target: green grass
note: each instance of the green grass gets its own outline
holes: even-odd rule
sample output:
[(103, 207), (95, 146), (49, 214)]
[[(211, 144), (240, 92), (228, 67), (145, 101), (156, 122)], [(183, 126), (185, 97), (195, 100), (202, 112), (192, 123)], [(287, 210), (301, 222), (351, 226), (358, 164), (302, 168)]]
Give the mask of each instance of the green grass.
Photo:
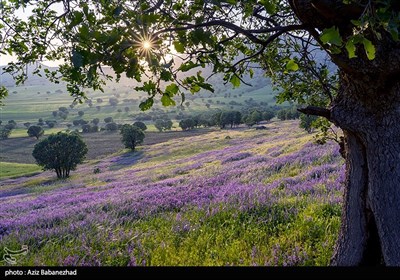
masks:
[(32, 164), (8, 163), (10, 162), (0, 162), (0, 178), (2, 178), (22, 176), (32, 175), (40, 172), (42, 170), (41, 169), (38, 165)]

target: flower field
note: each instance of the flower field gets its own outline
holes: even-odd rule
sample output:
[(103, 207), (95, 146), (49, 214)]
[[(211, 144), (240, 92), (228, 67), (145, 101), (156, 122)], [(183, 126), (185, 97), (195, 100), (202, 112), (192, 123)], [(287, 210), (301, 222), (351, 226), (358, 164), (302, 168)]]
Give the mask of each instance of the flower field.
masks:
[(0, 180), (0, 253), (6, 247), (17, 251), (24, 244), (29, 248), (28, 254), (18, 257), (18, 265), (38, 265), (85, 266), (184, 265), (203, 266), (230, 265), (259, 266), (328, 265), (340, 226), (341, 203), (343, 190), (344, 166), (336, 144), (330, 143), (323, 146), (311, 143), (312, 136), (300, 129), (295, 121), (267, 123), (267, 130), (244, 129), (215, 131), (202, 135), (178, 139), (139, 148), (136, 153), (122, 153), (95, 161), (90, 161), (78, 167), (69, 180), (57, 181), (53, 172), (45, 172), (34, 176)]

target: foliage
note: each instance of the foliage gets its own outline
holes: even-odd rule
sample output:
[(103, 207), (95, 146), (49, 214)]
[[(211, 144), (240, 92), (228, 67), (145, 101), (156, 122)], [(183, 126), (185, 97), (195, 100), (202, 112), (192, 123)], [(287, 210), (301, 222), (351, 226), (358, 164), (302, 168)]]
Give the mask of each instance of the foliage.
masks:
[(169, 119), (157, 119), (154, 124), (155, 126), (160, 132), (168, 130), (171, 130), (173, 124), (171, 120)]
[(142, 131), (146, 131), (147, 129), (147, 128), (146, 124), (140, 121), (137, 121), (133, 123), (133, 126), (135, 126), (141, 129)]
[(229, 111), (227, 112), (222, 112), (220, 115), (219, 120), (219, 124), (221, 128), (225, 128), (227, 126), (225, 125), (230, 125), (231, 128), (235, 127), (233, 126), (238, 126), (242, 121), (242, 114), (238, 111)]
[(315, 121), (316, 121), (318, 117), (310, 115), (302, 114), (300, 116), (300, 122), (299, 126), (304, 129), (309, 133), (311, 133), (312, 132), (315, 125)]
[(0, 128), (0, 139), (6, 139), (10, 136), (11, 132), (11, 131), (12, 130), (7, 128), (3, 126), (1, 127)]
[(93, 124), (85, 124), (83, 125), (82, 126), (82, 133), (92, 133), (97, 132), (99, 131), (99, 127), (97, 125)]
[(108, 131), (117, 131), (118, 129), (118, 124), (117, 124), (114, 122), (108, 122), (107, 124), (106, 122), (105, 129)]
[(106, 117), (104, 120), (105, 123), (109, 123), (113, 122), (113, 118), (111, 117)]
[(44, 133), (44, 131), (42, 127), (40, 126), (30, 126), (28, 129), (27, 133), (29, 136), (30, 137), (36, 137), (34, 138), (39, 139)]
[(44, 170), (55, 170), (58, 178), (68, 178), (71, 170), (75, 170), (77, 165), (78, 164), (82, 163), (88, 150), (86, 145), (79, 135), (75, 133), (70, 133), (60, 132), (56, 134), (52, 134), (35, 145), (32, 154), (38, 165), (43, 167)]
[(142, 143), (145, 137), (143, 130), (136, 126), (127, 124), (124, 124), (121, 128), (120, 132), (122, 136), (121, 140), (125, 146), (125, 147), (130, 149), (133, 151), (135, 150), (136, 146)]
[(194, 128), (196, 124), (196, 122), (191, 118), (187, 118), (189, 119), (184, 119), (179, 122), (179, 126), (183, 129), (181, 130), (190, 130)]

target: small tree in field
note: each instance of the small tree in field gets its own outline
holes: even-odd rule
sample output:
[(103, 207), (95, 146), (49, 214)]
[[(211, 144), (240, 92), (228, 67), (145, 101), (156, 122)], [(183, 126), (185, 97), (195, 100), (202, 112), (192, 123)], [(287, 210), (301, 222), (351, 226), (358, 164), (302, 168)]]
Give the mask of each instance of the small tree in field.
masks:
[(147, 130), (147, 127), (145, 123), (138, 121), (137, 121), (133, 123), (133, 126), (135, 126), (139, 128), (143, 131)]
[(60, 132), (56, 134), (52, 134), (35, 145), (32, 154), (38, 165), (43, 167), (44, 170), (55, 170), (59, 179), (64, 178), (68, 178), (71, 170), (75, 170), (77, 165), (78, 164), (82, 163), (88, 150), (86, 144), (79, 135), (80, 134)]
[(11, 130), (4, 127), (1, 127), (0, 130), (0, 139), (6, 139), (10, 136), (11, 132)]
[(121, 140), (125, 146), (126, 148), (130, 148), (133, 152), (134, 151), (136, 146), (142, 143), (145, 137), (144, 133), (141, 129), (136, 126), (127, 124), (124, 124), (121, 129), (121, 133), (122, 137)]
[(29, 127), (27, 132), (30, 137), (36, 137), (34, 138), (39, 139), (44, 133), (43, 127), (34, 125)]

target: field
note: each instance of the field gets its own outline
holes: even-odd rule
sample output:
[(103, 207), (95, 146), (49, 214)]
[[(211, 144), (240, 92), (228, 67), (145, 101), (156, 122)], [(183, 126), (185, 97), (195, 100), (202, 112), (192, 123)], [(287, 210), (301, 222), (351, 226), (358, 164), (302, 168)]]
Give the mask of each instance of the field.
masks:
[(241, 129), (204, 131), (198, 135), (188, 135), (142, 146), (134, 153), (121, 151), (108, 156), (88, 161), (73, 172), (71, 178), (63, 181), (56, 180), (54, 173), (48, 171), (34, 176), (4, 179), (0, 181), (0, 253), (6, 247), (15, 251), (26, 245), (29, 249), (28, 255), (18, 256), (18, 265), (101, 265), (124, 266), (147, 265), (177, 265), (212, 266), (221, 265), (258, 266), (327, 265), (339, 231), (344, 174), (343, 162), (339, 154), (337, 145), (330, 143), (323, 146), (311, 143), (312, 136), (299, 128), (297, 121), (275, 122), (266, 125), (268, 130)]

